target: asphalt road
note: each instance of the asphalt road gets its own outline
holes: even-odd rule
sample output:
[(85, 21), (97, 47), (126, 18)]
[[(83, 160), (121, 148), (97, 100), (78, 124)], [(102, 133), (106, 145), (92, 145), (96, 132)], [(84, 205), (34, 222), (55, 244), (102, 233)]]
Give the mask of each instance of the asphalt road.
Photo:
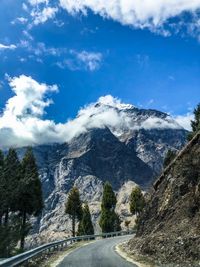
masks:
[(138, 266), (133, 264), (129, 262), (128, 262), (115, 252), (115, 246), (118, 244), (131, 238), (130, 236), (121, 236), (123, 237), (118, 237), (106, 239), (99, 240), (85, 246), (79, 248), (72, 252), (67, 256), (64, 259), (58, 266), (59, 267), (136, 267)]

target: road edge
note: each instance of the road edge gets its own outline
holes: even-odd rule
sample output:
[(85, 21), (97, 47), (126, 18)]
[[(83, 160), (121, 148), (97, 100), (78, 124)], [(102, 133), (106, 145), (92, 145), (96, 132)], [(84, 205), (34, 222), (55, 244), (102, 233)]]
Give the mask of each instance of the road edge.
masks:
[(123, 242), (115, 246), (115, 249), (116, 253), (117, 253), (123, 258), (127, 261), (132, 263), (138, 266), (139, 267), (150, 267), (148, 263), (148, 265), (144, 263), (142, 263), (136, 260), (132, 255), (130, 256), (126, 251), (122, 249), (121, 245), (125, 243), (127, 243), (125, 242), (127, 241)]
[(92, 241), (85, 241), (85, 242), (81, 244), (75, 243), (79, 246), (75, 247), (72, 244), (71, 249), (69, 246), (69, 249), (64, 252), (63, 250), (63, 252), (60, 256), (59, 254), (59, 257), (50, 264), (50, 267), (58, 267), (58, 266), (64, 259), (66, 257), (73, 252), (81, 248), (82, 247), (86, 246), (96, 241), (97, 240)]

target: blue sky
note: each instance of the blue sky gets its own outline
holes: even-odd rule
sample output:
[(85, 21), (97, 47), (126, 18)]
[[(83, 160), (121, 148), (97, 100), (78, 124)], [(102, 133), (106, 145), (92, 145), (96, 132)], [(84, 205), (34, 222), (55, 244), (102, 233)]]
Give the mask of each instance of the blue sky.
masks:
[(170, 113), (174, 116), (178, 116), (182, 119), (191, 118), (190, 113), (199, 101), (200, 91), (200, 33), (199, 29), (200, 19), (199, 15), (200, 1), (177, 0), (177, 4), (171, 4), (172, 1), (159, 0), (156, 5), (152, 5), (146, 0), (141, 4), (137, 1), (132, 5), (125, 0), (121, 1), (115, 0), (110, 4), (103, 0), (96, 0), (92, 2), (88, 0), (56, 0), (52, 1), (44, 0), (2, 0), (0, 10), (0, 54), (1, 58), (0, 79), (0, 108), (2, 112), (8, 100), (16, 94), (9, 84), (11, 80), (22, 75), (29, 76), (40, 84), (57, 85), (57, 92), (48, 92), (55, 104), (46, 106), (46, 111), (41, 115), (46, 119), (52, 120), (56, 123), (64, 122), (69, 118), (74, 118), (81, 106), (94, 102), (101, 96), (109, 94), (120, 99), (124, 102), (133, 104), (139, 107), (156, 109)]

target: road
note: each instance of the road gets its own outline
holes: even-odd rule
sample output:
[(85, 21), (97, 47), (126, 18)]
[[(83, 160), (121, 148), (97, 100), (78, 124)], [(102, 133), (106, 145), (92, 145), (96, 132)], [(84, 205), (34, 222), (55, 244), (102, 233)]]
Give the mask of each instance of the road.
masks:
[(120, 256), (115, 252), (115, 247), (116, 245), (125, 241), (131, 238), (130, 236), (121, 236), (123, 237), (118, 237), (106, 239), (99, 240), (85, 246), (79, 248), (72, 252), (67, 256), (64, 259), (58, 266), (59, 267), (136, 267), (138, 266), (133, 264), (129, 262), (128, 262)]

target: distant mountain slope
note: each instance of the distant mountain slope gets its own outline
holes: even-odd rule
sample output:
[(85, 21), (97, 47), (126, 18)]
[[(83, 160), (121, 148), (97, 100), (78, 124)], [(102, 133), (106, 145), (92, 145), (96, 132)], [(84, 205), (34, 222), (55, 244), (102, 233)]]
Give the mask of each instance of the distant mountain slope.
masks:
[[(155, 184), (156, 191), (152, 193), (150, 202), (148, 204), (142, 216), (137, 234), (138, 238), (133, 240), (129, 243), (129, 250), (135, 250), (141, 254), (152, 257), (165, 263), (179, 262), (180, 266), (197, 266), (200, 259), (200, 132), (179, 157), (171, 167), (166, 170), (165, 174), (161, 177), (160, 182)], [(196, 261), (196, 265), (192, 262)]]
[[(54, 144), (35, 146), (34, 153), (36, 157), (43, 188), (45, 202), (45, 206), (42, 216), (35, 222), (34, 233), (38, 232), (47, 239), (56, 239), (69, 233), (70, 225), (68, 216), (64, 215), (64, 204), (66, 200), (67, 194), (72, 186), (75, 185), (80, 189), (81, 196), (84, 201), (89, 201), (93, 220), (98, 230), (98, 221), (103, 182), (107, 180), (112, 184), (116, 192), (119, 192), (119, 203), (123, 203), (123, 214), (119, 205), (117, 205), (124, 221), (126, 216), (130, 217), (127, 194), (130, 194), (130, 189), (128, 185), (134, 186), (138, 183), (144, 190), (153, 182), (153, 178), (160, 172), (164, 156), (168, 149), (176, 150), (181, 148), (185, 142), (187, 132), (182, 128), (168, 115), (159, 111), (139, 109), (129, 104), (115, 103), (100, 102), (92, 104), (80, 111), (76, 118), (70, 122), (73, 126), (69, 135), (68, 142), (61, 144)], [(24, 152), (24, 148), (19, 148), (18, 152), (21, 158)]]

